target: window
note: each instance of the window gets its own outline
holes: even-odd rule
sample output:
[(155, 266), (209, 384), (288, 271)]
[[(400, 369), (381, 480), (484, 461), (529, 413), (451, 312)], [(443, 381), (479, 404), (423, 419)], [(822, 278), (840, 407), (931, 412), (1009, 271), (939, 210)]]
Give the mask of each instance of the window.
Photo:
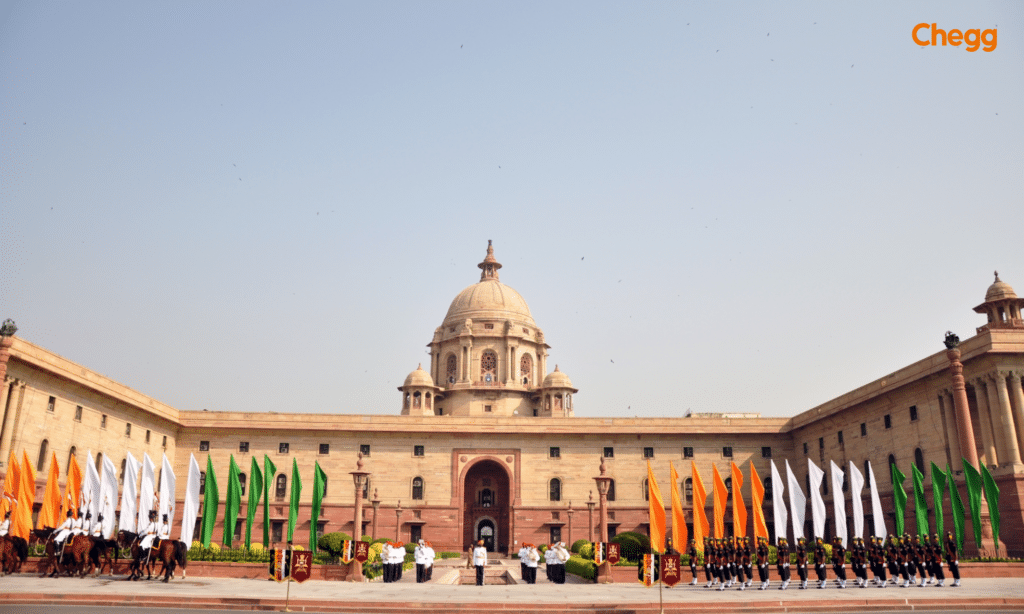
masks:
[(423, 445), (415, 445), (414, 448), (414, 456), (419, 457), (424, 457), (425, 455), (425, 449)]
[(684, 482), (684, 489), (685, 501), (688, 505), (693, 503), (693, 482), (692, 478), (686, 478)]
[(327, 497), (328, 487), (329, 477), (325, 474), (323, 480), (323, 497)]
[(614, 448), (612, 447), (604, 447), (603, 452), (603, 457), (606, 458), (614, 458)]
[(76, 407), (76, 408), (74, 416), (74, 420), (80, 422), (81, 422), (82, 418), (83, 409), (81, 405), (77, 406)]
[(131, 423), (126, 423), (125, 434), (126, 437), (130, 438), (131, 436), (131, 430), (132, 426)]
[(456, 383), (457, 367), (457, 360), (456, 355), (452, 354), (447, 357), (446, 366), (446, 382), (450, 385)]
[(486, 405), (484, 406), (484, 410), (487, 414), (488, 413), (492, 412), (492, 406), (490, 405)]
[(243, 496), (246, 494), (247, 478), (246, 473), (240, 473), (238, 477), (240, 488), (240, 495)]
[(884, 417), (884, 429), (888, 429), (892, 428), (891, 414), (886, 414)]
[(819, 450), (823, 450), (825, 446), (824, 445), (824, 439), (825, 438), (821, 437), (819, 439)]
[(493, 351), (487, 350), (482, 353), (480, 365), (481, 365), (481, 380), (485, 383), (489, 384), (496, 381), (497, 373), (497, 356)]
[(236, 519), (235, 528), (233, 539), (238, 541), (242, 540), (242, 530), (246, 521), (244, 517)]
[(838, 431), (837, 436), (840, 449), (844, 448), (844, 440), (843, 431)]
[(645, 477), (642, 482), (642, 493), (645, 501), (649, 501), (649, 495), (650, 491), (649, 486), (649, 480)]
[(923, 455), (921, 448), (916, 448), (914, 453), (915, 457), (915, 463), (919, 471), (923, 474), (925, 473), (925, 463)]
[(549, 458), (560, 458), (560, 448), (558, 447), (550, 447), (549, 450)]
[(239, 442), (239, 452), (242, 453), (248, 453), (249, 451), (249, 442), (247, 441), (243, 441)]
[(280, 442), (279, 445), (279, 454), (285, 454), (289, 453), (289, 443), (285, 442)]
[(410, 525), (410, 543), (416, 544), (422, 537), (422, 525)]
[(549, 487), (549, 500), (554, 502), (560, 501), (561, 497), (561, 482), (558, 478), (554, 478), (550, 480)]
[(48, 402), (47, 410), (50, 412), (54, 412), (55, 410), (55, 397), (51, 396), (50, 395)]
[(763, 483), (764, 491), (764, 496), (766, 500), (772, 497), (773, 491), (772, 477), (765, 478)]
[(550, 526), (549, 535), (551, 544), (557, 543), (561, 541), (561, 526)]
[(126, 459), (123, 459), (120, 468), (120, 480), (123, 484), (124, 481), (124, 477), (126, 472)]
[(277, 542), (283, 541), (283, 521), (273, 521), (272, 524), (271, 537), (272, 541)]
[(275, 495), (278, 499), (282, 499), (286, 496), (287, 492), (287, 476), (283, 473), (278, 475), (276, 479), (275, 490)]
[(319, 454), (322, 455), (328, 455), (329, 453), (330, 445), (327, 443), (323, 443), (319, 444)]
[(151, 432), (150, 430), (146, 430), (145, 439), (145, 443), (150, 443), (151, 436)]
[(654, 447), (643, 447), (643, 459), (654, 459)]
[(327, 522), (322, 520), (317, 523), (316, 535), (318, 539), (322, 537), (325, 533), (325, 529)]
[(916, 405), (909, 407), (910, 422), (911, 421), (917, 421), (918, 419), (918, 411)]
[(200, 482), (199, 495), (203, 495), (205, 492), (206, 472), (201, 470), (200, 475)]
[(772, 458), (772, 451), (771, 447), (762, 447), (761, 450), (762, 458)]
[(862, 437), (867, 436), (867, 430), (866, 423), (861, 423), (860, 426), (860, 433)]
[(722, 453), (723, 457), (728, 458), (732, 458), (733, 456), (733, 451), (732, 447), (727, 446), (722, 448)]
[(615, 501), (615, 480), (609, 480), (609, 485), (607, 497), (607, 501)]
[(101, 429), (105, 429), (107, 424), (107, 416), (108, 415), (105, 414), (101, 415), (101, 420), (100, 427)]
[(724, 479), (724, 483), (726, 487), (727, 491), (727, 492), (731, 494), (732, 485), (732, 481), (731, 477)]
[(76, 447), (72, 446), (70, 449), (68, 458), (67, 467), (65, 473), (66, 476), (70, 472), (70, 468), (72, 461), (76, 456)]
[(693, 458), (694, 454), (693, 449), (693, 447), (684, 447), (683, 450), (683, 454), (684, 458)]
[(805, 442), (803, 444), (803, 452), (805, 455), (808, 454), (809, 448), (808, 444), (809, 443)]
[(209, 451), (210, 448), (209, 441), (200, 441), (199, 447), (199, 451)]
[(162, 447), (165, 448), (167, 447), (167, 437), (166, 435), (162, 437)]
[(492, 323), (485, 323), (484, 326), (485, 330), (490, 330), (494, 329), (494, 324)]
[(892, 468), (896, 463), (895, 455), (891, 454), (888, 457), (889, 472), (890, 478), (892, 484), (893, 475)]
[(202, 517), (201, 515), (196, 518), (196, 523), (194, 527), (192, 541), (199, 541), (201, 538), (201, 534), (203, 523)]
[(520, 361), (520, 376), (522, 384), (526, 386), (529, 386), (532, 380), (533, 375), (533, 364), (532, 357), (528, 354), (524, 354)]
[(364, 456), (370, 456), (371, 448), (369, 444), (361, 444), (360, 447), (360, 452)]
[(424, 482), (422, 478), (418, 476), (413, 479), (412, 486), (412, 500), (422, 500), (423, 497)]
[(48, 445), (48, 440), (44, 439), (40, 445), (40, 449), (36, 468), (37, 472), (42, 472), (45, 464)]

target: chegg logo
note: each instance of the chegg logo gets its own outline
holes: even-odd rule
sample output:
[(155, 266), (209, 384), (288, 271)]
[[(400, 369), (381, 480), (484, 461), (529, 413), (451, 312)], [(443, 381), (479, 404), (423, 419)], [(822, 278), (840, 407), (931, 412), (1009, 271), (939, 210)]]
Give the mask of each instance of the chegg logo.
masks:
[[(938, 28), (936, 23), (919, 23), (913, 28), (912, 37), (916, 44), (923, 47), (932, 46), (945, 46), (949, 44), (955, 47), (965, 43), (967, 52), (976, 52), (983, 44), (983, 51), (988, 52), (994, 51), (997, 46), (997, 29), (987, 29), (983, 31), (979, 29), (970, 29), (963, 32), (957, 29), (946, 31)], [(930, 38), (928, 38), (928, 30), (930, 30)]]

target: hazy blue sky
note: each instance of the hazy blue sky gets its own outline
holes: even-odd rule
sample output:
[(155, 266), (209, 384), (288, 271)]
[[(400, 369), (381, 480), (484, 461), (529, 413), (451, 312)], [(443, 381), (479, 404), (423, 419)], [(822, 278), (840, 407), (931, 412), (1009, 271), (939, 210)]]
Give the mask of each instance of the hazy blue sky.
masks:
[[(0, 2), (0, 3), (0, 318), (15, 318), (22, 337), (181, 409), (396, 414), (401, 409), (397, 385), (427, 356), (425, 347), (457, 292), (477, 281), (488, 238), (494, 240), (502, 281), (522, 293), (551, 346), (549, 369), (558, 363), (579, 389), (577, 416), (675, 416), (692, 411), (741, 411), (788, 417), (940, 350), (947, 328), (967, 338), (985, 319), (974, 312), (998, 268), (1002, 279), (1024, 292), (1024, 4), (1019, 2), (693, 3), (508, 2)], [(910, 30), (922, 21), (947, 29), (996, 28), (999, 46), (992, 52), (915, 45)]]

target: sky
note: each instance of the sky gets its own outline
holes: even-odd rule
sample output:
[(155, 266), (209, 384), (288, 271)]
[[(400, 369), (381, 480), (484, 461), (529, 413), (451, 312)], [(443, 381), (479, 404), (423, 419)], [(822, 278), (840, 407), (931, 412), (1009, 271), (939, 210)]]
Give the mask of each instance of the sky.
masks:
[[(970, 338), (985, 317), (975, 313), (997, 269), (1002, 280), (1024, 292), (1024, 4), (1017, 2), (698, 3), (678, 2), (84, 2), (0, 0), (0, 318), (14, 318), (21, 337), (179, 409), (398, 415), (403, 378), (429, 357), (426, 346), (457, 293), (477, 281), (488, 240), (493, 240), (503, 282), (522, 294), (550, 346), (548, 368), (560, 367), (579, 389), (573, 404), (577, 417), (681, 416), (689, 411), (793, 416), (941, 350), (946, 329)], [(995, 29), (994, 51), (915, 44), (911, 30), (921, 22), (947, 30)]]

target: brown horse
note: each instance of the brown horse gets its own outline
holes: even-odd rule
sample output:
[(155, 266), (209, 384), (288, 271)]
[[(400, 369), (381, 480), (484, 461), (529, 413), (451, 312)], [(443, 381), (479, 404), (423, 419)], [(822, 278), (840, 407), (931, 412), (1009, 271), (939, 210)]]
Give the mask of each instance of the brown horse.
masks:
[(27, 558), (28, 550), (28, 544), (23, 538), (10, 535), (0, 538), (0, 575), (20, 572), (21, 566)]
[[(110, 575), (113, 575), (114, 567), (119, 558), (119, 549), (115, 540), (108, 540), (96, 537), (91, 537), (92, 543), (92, 547), (89, 552), (89, 568), (86, 575), (93, 573), (94, 569), (96, 576), (100, 575), (105, 567), (109, 565), (110, 571)], [(112, 561), (110, 555), (111, 549), (115, 553)]]
[(125, 548), (130, 547), (132, 560), (128, 580), (138, 580), (142, 575), (143, 568), (145, 568), (148, 580), (152, 579), (152, 568), (154, 563), (158, 561), (162, 563), (162, 567), (158, 575), (164, 575), (163, 582), (169, 582), (177, 565), (181, 565), (183, 572), (183, 579), (187, 562), (187, 549), (184, 543), (176, 540), (160, 540), (158, 544), (148, 552), (143, 552), (140, 541), (135, 533), (122, 530), (118, 533), (116, 543), (118, 547)]

